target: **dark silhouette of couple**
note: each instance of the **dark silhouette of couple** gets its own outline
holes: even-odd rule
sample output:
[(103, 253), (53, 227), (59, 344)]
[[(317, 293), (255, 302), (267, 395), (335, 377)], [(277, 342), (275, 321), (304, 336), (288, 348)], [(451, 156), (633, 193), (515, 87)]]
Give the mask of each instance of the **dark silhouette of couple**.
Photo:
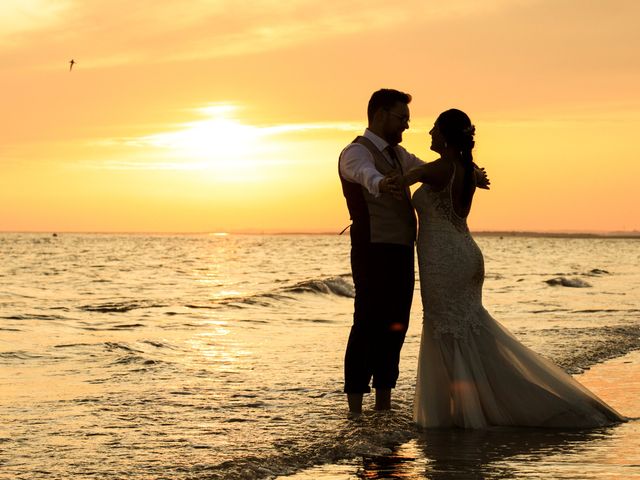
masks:
[[(361, 414), (364, 394), (375, 388), (375, 409), (388, 411), (391, 407), (391, 392), (398, 378), (400, 353), (408, 326), (415, 282), (414, 244), (417, 250), (423, 322), (414, 407), (414, 420), (421, 427), (442, 427), (485, 428), (493, 426), (521, 426), (585, 428), (621, 422), (624, 418), (560, 368), (523, 345), (484, 309), (481, 296), (484, 277), (483, 255), (468, 230), (467, 221), (476, 188), (488, 189), (489, 181), (484, 171), (474, 163), (475, 127), (464, 112), (454, 109), (441, 112), (430, 131), (431, 141), (430, 149), (440, 155), (436, 161), (424, 162), (401, 146), (403, 132), (409, 128), (411, 95), (396, 90), (382, 89), (373, 93), (367, 106), (368, 128), (341, 152), (339, 160), (339, 174), (351, 219), (351, 265), (355, 290), (354, 315), (345, 356), (345, 390), (351, 414)], [(416, 183), (421, 184), (412, 197), (408, 186)]]

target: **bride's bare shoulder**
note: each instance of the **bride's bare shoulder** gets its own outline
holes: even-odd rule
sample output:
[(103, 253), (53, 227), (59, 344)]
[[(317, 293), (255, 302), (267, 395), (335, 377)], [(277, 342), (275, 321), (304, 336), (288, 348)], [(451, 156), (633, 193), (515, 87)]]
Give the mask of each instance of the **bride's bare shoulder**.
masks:
[(438, 159), (424, 164), (424, 183), (428, 183), (436, 190), (443, 188), (447, 185), (452, 173), (453, 169), (451, 162), (438, 158)]

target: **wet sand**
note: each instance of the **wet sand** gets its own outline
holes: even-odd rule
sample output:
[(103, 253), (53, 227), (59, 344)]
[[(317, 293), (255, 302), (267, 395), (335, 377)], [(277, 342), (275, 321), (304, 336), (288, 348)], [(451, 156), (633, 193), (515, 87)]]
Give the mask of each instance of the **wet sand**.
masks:
[(631, 418), (629, 422), (616, 426), (585, 431), (563, 431), (543, 429), (517, 429), (482, 431), (448, 430), (425, 432), (406, 443), (392, 447), (392, 454), (375, 457), (363, 457), (333, 464), (314, 467), (284, 478), (301, 480), (404, 479), (435, 479), (439, 480), (486, 479), (627, 479), (640, 478), (640, 351), (636, 351), (594, 366), (576, 378), (621, 413)]

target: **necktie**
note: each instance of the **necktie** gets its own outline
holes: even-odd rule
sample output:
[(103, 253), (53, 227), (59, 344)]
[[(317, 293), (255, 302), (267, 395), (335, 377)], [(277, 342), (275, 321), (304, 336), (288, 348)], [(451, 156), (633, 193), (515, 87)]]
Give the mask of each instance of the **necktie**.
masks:
[(396, 169), (400, 168), (400, 163), (394, 148), (393, 147), (389, 145), (385, 149), (389, 155), (390, 159), (391, 157), (391, 162), (390, 162), (393, 168)]

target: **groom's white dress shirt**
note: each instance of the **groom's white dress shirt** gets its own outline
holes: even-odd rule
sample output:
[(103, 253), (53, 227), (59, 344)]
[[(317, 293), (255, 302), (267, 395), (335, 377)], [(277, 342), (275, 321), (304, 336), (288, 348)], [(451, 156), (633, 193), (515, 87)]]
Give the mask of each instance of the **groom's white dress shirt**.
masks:
[[(365, 146), (357, 143), (352, 143), (345, 148), (342, 153), (339, 160), (339, 171), (345, 180), (359, 184), (365, 187), (370, 193), (376, 197), (380, 195), (379, 188), (379, 182), (385, 177), (375, 168), (373, 156)], [(395, 149), (403, 174), (412, 168), (422, 165), (424, 162), (416, 156), (410, 153), (403, 147), (398, 145)], [(394, 162), (386, 148), (390, 145), (386, 141), (366, 128), (363, 136), (370, 140), (383, 154), (390, 164), (394, 166)]]

